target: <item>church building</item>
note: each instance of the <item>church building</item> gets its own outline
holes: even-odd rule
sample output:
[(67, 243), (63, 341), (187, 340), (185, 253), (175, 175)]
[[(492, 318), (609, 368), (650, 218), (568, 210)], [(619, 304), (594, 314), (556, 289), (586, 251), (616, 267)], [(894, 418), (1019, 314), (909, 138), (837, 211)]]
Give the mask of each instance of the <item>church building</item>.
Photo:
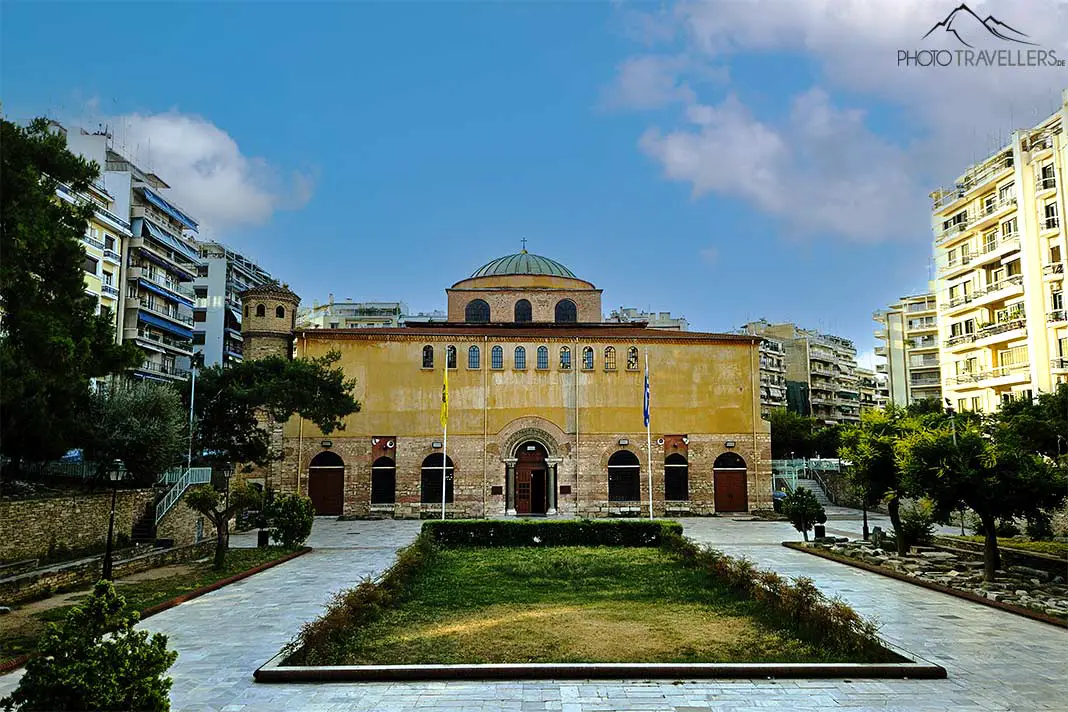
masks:
[[(648, 516), (650, 487), (655, 516), (681, 516), (768, 509), (772, 505), (770, 426), (760, 415), (759, 336), (656, 330), (641, 322), (604, 323), (600, 290), (556, 261), (522, 251), (487, 263), (446, 290), (448, 322), (409, 323), (397, 328), (297, 329), (293, 318), (300, 299), (286, 288), (268, 284), (243, 293), (245, 358), (276, 354), (300, 358), (339, 352), (346, 377), (356, 381), (361, 410), (347, 418), (345, 429), (325, 435), (299, 417), (277, 426), (273, 437), (284, 457), (261, 473), (260, 483), (274, 491), (306, 493), (320, 515), (411, 518), (440, 516), (443, 496), (448, 517), (551, 516)], [(649, 375), (651, 437), (647, 439), (644, 414), (646, 363)], [(447, 440), (441, 422), (445, 372), (448, 378)]]

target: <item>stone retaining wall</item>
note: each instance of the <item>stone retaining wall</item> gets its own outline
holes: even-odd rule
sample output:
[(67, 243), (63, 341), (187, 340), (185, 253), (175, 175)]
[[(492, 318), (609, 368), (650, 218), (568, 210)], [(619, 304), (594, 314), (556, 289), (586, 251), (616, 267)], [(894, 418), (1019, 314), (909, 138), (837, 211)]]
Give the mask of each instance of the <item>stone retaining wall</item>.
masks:
[[(58, 552), (68, 551), (77, 552), (105, 546), (107, 536), (112, 492), (108, 491), (32, 499), (0, 501), (0, 562), (47, 557)], [(115, 534), (130, 536), (134, 525), (154, 499), (154, 491), (150, 489), (119, 490), (116, 503)]]
[[(93, 583), (101, 577), (103, 556), (89, 558), (11, 577), (0, 580), (0, 604), (11, 605), (39, 598), (51, 591), (62, 590)], [(209, 556), (214, 552), (214, 538), (200, 543), (161, 550), (154, 550), (119, 561), (113, 561), (113, 577), (118, 578), (169, 564), (182, 563)]]

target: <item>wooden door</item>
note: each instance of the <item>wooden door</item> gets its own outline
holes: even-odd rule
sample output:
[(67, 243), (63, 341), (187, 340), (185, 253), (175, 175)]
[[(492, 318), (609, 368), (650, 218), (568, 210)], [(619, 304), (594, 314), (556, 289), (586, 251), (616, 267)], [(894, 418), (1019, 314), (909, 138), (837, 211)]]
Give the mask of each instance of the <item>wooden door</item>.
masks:
[(716, 512), (743, 512), (748, 511), (747, 491), (747, 472), (743, 470), (714, 470), (714, 499)]
[(344, 467), (311, 467), (309, 471), (309, 495), (317, 515), (327, 515), (338, 516), (343, 513), (344, 495)]
[(532, 474), (529, 468), (517, 468), (516, 474), (515, 491), (515, 506), (517, 514), (531, 514)]

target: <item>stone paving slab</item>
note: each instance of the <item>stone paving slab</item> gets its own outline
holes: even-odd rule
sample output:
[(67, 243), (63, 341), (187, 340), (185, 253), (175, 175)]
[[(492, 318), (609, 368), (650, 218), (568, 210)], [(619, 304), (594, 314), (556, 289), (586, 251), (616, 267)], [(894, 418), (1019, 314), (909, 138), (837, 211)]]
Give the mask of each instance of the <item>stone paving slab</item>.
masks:
[[(812, 577), (823, 592), (842, 596), (862, 613), (881, 621), (886, 639), (948, 669), (949, 681), (724, 680), (693, 682), (458, 682), (307, 684), (256, 684), (251, 675), (299, 631), (301, 624), (316, 617), (334, 593), (389, 567), (397, 550), (417, 535), (420, 521), (337, 522), (319, 518), (309, 543), (316, 551), (152, 617), (141, 626), (166, 633), (179, 656), (173, 670), (172, 708), (175, 712), (202, 710), (235, 712), (377, 710), (386, 712), (418, 710), (591, 712), (595, 710), (677, 712), (756, 709), (811, 710), (1016, 710), (1061, 710), (1068, 685), (1068, 632), (1009, 614), (781, 547), (780, 541), (800, 539), (788, 524), (710, 518), (681, 520), (688, 536), (787, 575)], [(859, 511), (836, 510), (834, 528), (860, 535)], [(8, 693), (17, 683), (19, 672), (0, 678), (0, 696)], [(254, 545), (254, 534), (233, 537), (235, 545)], [(870, 516), (870, 525), (887, 526)]]

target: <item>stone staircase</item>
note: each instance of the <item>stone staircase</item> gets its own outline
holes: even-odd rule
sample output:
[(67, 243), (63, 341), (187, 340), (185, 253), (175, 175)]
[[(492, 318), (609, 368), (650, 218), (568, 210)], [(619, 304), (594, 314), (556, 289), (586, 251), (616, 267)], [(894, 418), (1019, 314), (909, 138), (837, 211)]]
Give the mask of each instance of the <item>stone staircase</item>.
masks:
[(834, 506), (830, 499), (829, 499), (820, 483), (816, 479), (798, 478), (797, 483), (797, 489), (805, 488), (811, 491), (819, 503), (825, 508), (830, 506)]

